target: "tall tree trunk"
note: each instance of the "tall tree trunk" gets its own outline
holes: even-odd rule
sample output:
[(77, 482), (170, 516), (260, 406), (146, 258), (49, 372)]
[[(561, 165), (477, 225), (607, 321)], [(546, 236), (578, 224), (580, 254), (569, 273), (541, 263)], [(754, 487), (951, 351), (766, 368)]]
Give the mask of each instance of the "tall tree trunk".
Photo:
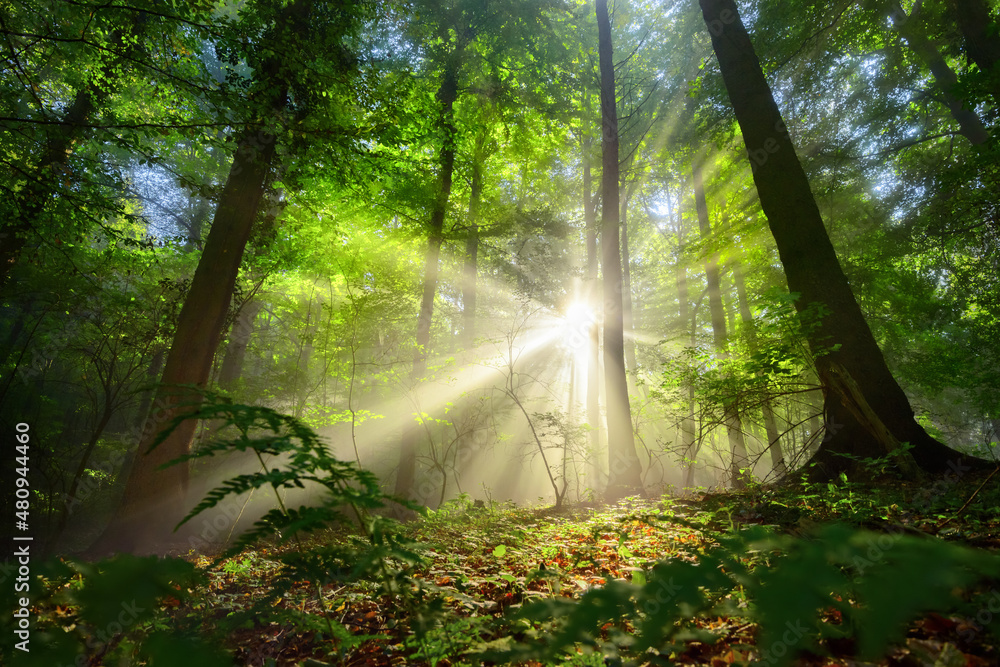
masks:
[(198, 400), (198, 394), (180, 385), (204, 387), (209, 379), (215, 352), (220, 341), (243, 252), (253, 224), (274, 149), (275, 136), (267, 135), (258, 149), (246, 132), (241, 140), (192, 284), (180, 313), (172, 346), (166, 360), (161, 384), (157, 390), (152, 412), (146, 424), (118, 512), (102, 542), (123, 551), (145, 546), (145, 542), (166, 535), (183, 515), (188, 478), (187, 464), (180, 464), (158, 471), (161, 465), (188, 453), (197, 424), (196, 420), (183, 421), (161, 444), (151, 449), (162, 428), (171, 420), (192, 410), (190, 404)]
[[(173, 341), (165, 363), (163, 375), (116, 515), (94, 549), (129, 551), (148, 548), (167, 535), (187, 511), (188, 466), (185, 462), (160, 470), (161, 465), (189, 453), (198, 422), (192, 418), (182, 422), (159, 445), (153, 445), (167, 423), (194, 410), (200, 396), (191, 387), (203, 388), (210, 378), (214, 357), (220, 342), (243, 255), (258, 214), (275, 151), (276, 136), (270, 131), (246, 129), (240, 133), (229, 176), (225, 185), (190, 288), (180, 312)], [(260, 108), (276, 112), (285, 107), (288, 90), (273, 83), (282, 68), (277, 56), (266, 59), (257, 80), (261, 83)], [(282, 11), (274, 35), (305, 35), (313, 0), (297, 0)]]
[(613, 55), (610, 24), (606, 0), (596, 0), (596, 6), (599, 38), (599, 58), (601, 78), (602, 139), (602, 220), (601, 231), (604, 307), (604, 357), (609, 460), (609, 478), (607, 496), (611, 500), (642, 491), (641, 465), (636, 452), (625, 369), (621, 280), (622, 274), (619, 232), (619, 142)]
[[(411, 372), (411, 379), (414, 385), (419, 384), (425, 376), (435, 293), (439, 271), (439, 260), (443, 237), (444, 220), (451, 192), (455, 158), (457, 132), (454, 122), (454, 104), (458, 96), (458, 70), (457, 58), (446, 67), (437, 95), (441, 108), (438, 124), (442, 134), (442, 144), (439, 154), (439, 182), (438, 191), (431, 214), (425, 263), (422, 297), (416, 335), (416, 349)], [(394, 493), (401, 498), (408, 498), (412, 495), (416, 472), (416, 456), (423, 429), (421, 425), (414, 422), (405, 425), (401, 436), (400, 461)]]
[(917, 56), (922, 60), (932, 73), (941, 92), (942, 97), (952, 116), (959, 124), (961, 133), (974, 145), (983, 144), (988, 138), (988, 132), (977, 114), (958, 97), (957, 90), (958, 78), (933, 44), (915, 23), (916, 17), (908, 17), (898, 0), (888, 0), (889, 14), (897, 31)]
[[(767, 442), (767, 448), (770, 453), (772, 465), (772, 470), (779, 478), (784, 476), (787, 471), (782, 445), (773, 409), (769, 399), (765, 398), (761, 403), (761, 407)], [(733, 263), (732, 271), (742, 323), (749, 328), (750, 344), (752, 350), (756, 350), (758, 346), (757, 332), (754, 320), (749, 304), (747, 291), (741, 266), (738, 261)]]
[[(479, 211), (481, 200), (483, 164), (485, 159), (486, 132), (482, 132), (477, 139), (472, 164), (472, 171), (469, 204), (466, 226), (467, 232), (462, 284), (463, 316), (462, 346), (463, 350), (463, 364), (467, 365), (473, 362), (475, 343), (479, 233)], [(460, 489), (463, 476), (468, 470), (476, 452), (476, 427), (478, 401), (466, 400), (461, 413), (460, 431), (455, 459), (455, 470), (458, 486)]]
[[(684, 452), (684, 488), (692, 488), (694, 484), (695, 457), (697, 453), (696, 426), (694, 418), (694, 384), (689, 384), (686, 388), (687, 399), (685, 412), (681, 424), (682, 451)], [(691, 313), (689, 302), (687, 272), (682, 259), (683, 253), (679, 251), (675, 267), (676, 275), (676, 283), (679, 305), (679, 318), (681, 330), (687, 333), (690, 327)]]
[(594, 199), (591, 166), (592, 139), (589, 133), (589, 94), (584, 95), (584, 134), (582, 144), (583, 194), (586, 249), (586, 264), (585, 271), (586, 297), (591, 310), (592, 320), (588, 328), (587, 369), (587, 395), (586, 399), (587, 421), (591, 428), (589, 432), (590, 451), (594, 462), (594, 478), (595, 484), (601, 467), (596, 462), (600, 448), (601, 436), (600, 413), (600, 377), (598, 319), (600, 315), (600, 301), (597, 295), (598, 268), (596, 203)]
[[(721, 294), (721, 282), (718, 264), (718, 253), (714, 253), (706, 259), (705, 266), (707, 294), (708, 294), (714, 345), (718, 353), (723, 354), (727, 346), (727, 334), (725, 314)], [(703, 155), (698, 155), (694, 160), (692, 170), (695, 203), (701, 240), (710, 245), (712, 233), (708, 212), (707, 201), (703, 181)]]
[(634, 389), (634, 377), (636, 370), (636, 348), (634, 334), (633, 302), (632, 297), (629, 242), (627, 216), (629, 202), (634, 192), (634, 184), (626, 189), (625, 194), (621, 201), (620, 223), (621, 227), (621, 248), (623, 280), (622, 285), (623, 311), (623, 322), (625, 342), (625, 357), (630, 386)]
[[(713, 253), (706, 260), (706, 282), (715, 351), (718, 359), (727, 359), (729, 355), (726, 316), (722, 298), (721, 281), (718, 263), (718, 253)], [(744, 434), (736, 400), (732, 398), (723, 398), (724, 419), (731, 453), (730, 470), (730, 480), (733, 488), (745, 488), (749, 476), (745, 471), (749, 465)], [(703, 167), (704, 153), (699, 153), (694, 159), (692, 169), (695, 203), (699, 225), (700, 235), (703, 242), (711, 243), (712, 232), (703, 180)]]
[(65, 179), (68, 161), (78, 143), (89, 134), (86, 127), (94, 114), (106, 101), (117, 87), (121, 74), (118, 70), (126, 58), (134, 58), (134, 53), (142, 42), (138, 34), (144, 19), (138, 12), (132, 12), (131, 24), (126, 28), (112, 32), (107, 43), (124, 51), (122, 57), (112, 59), (101, 68), (101, 73), (78, 90), (61, 123), (51, 127), (44, 152), (24, 186), (15, 196), (16, 216), (11, 220), (4, 220), (0, 229), (0, 294), (4, 291), (18, 257), (32, 235), (40, 236), (42, 232), (37, 226), (47, 204), (52, 201), (61, 181)]
[(466, 241), (462, 288), (463, 300), (463, 346), (466, 351), (473, 351), (475, 338), (478, 259), (479, 233), (478, 214), (480, 205), (482, 185), (482, 168), (483, 152), (477, 144), (477, 150), (473, 158)]
[[(777, 245), (790, 291), (800, 294), (795, 306), (801, 311), (824, 307), (829, 313), (807, 332), (824, 392), (824, 411), (829, 436), (815, 456), (819, 476), (834, 476), (849, 467), (848, 459), (835, 455), (842, 452), (860, 457), (881, 456), (893, 446), (864, 415), (877, 417), (898, 442), (910, 442), (914, 459), (924, 470), (937, 471), (972, 461), (930, 437), (916, 421), (908, 399), (892, 375), (851, 290), (828, 235), (806, 177), (748, 35), (733, 0), (699, 0), (726, 87), (750, 157), (757, 166), (753, 174), (761, 205)], [(843, 392), (833, 375), (848, 376), (861, 390), (860, 397)]]
[(949, 0), (958, 25), (963, 35), (968, 56), (975, 63), (986, 78), (988, 88), (991, 92), (996, 107), (1000, 107), (1000, 70), (997, 65), (1000, 61), (1000, 26), (991, 14), (987, 3), (983, 0)]
[[(675, 267), (675, 278), (678, 301), (678, 330), (688, 338), (688, 346), (694, 348), (696, 344), (694, 333), (696, 327), (692, 319), (697, 313), (690, 308), (687, 272), (684, 260), (685, 241), (682, 209), (679, 200), (676, 212), (677, 256)], [(695, 400), (694, 385), (689, 383), (686, 388), (686, 401), (684, 415), (680, 423), (681, 437), (682, 464), (684, 469), (683, 488), (688, 489), (694, 486), (695, 457), (698, 451), (698, 445), (694, 415)], [(666, 199), (669, 220), (673, 221), (674, 213), (671, 208), (669, 193)], [(684, 190), (681, 184), (679, 191)]]
[(247, 349), (252, 335), (254, 321), (262, 307), (261, 302), (257, 299), (252, 299), (244, 303), (232, 327), (229, 341), (219, 374), (219, 386), (224, 389), (231, 389), (241, 377)]

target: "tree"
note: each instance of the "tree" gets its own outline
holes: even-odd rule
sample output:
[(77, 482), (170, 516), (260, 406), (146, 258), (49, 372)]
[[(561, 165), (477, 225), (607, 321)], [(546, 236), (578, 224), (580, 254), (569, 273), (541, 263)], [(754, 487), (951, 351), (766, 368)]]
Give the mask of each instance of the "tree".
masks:
[[(453, 52), (447, 60), (436, 97), (439, 104), (438, 128), (441, 134), (441, 144), (438, 155), (438, 177), (439, 183), (430, 216), (421, 301), (415, 340), (416, 348), (411, 373), (413, 381), (419, 383), (426, 373), (427, 359), (435, 294), (437, 287), (441, 246), (443, 242), (444, 222), (451, 192), (456, 149), (456, 131), (454, 119), (454, 105), (458, 95), (459, 66), (469, 38), (473, 36), (470, 29), (460, 30)], [(416, 470), (416, 458), (422, 427), (415, 423), (404, 427), (401, 441), (399, 470), (397, 474), (395, 493), (401, 497), (409, 497), (412, 491)]]
[[(410, 374), (411, 384), (418, 385), (426, 376), (435, 299), (439, 278), (441, 249), (445, 239), (445, 219), (449, 209), (457, 154), (463, 135), (456, 123), (456, 105), (472, 74), (477, 74), (482, 59), (486, 61), (488, 70), (498, 70), (499, 61), (519, 43), (532, 41), (532, 31), (537, 30), (541, 13), (548, 3), (544, 0), (500, 5), (489, 5), (460, 0), (446, 4), (432, 3), (421, 8), (422, 14), (415, 15), (413, 29), (429, 48), (431, 65), (437, 68), (438, 86), (435, 96), (435, 120), (437, 181), (428, 217), (426, 249), (414, 354)], [(400, 442), (400, 453), (395, 488), (396, 495), (405, 498), (411, 497), (416, 476), (416, 462), (423, 426), (416, 420), (403, 426)], [(504, 82), (495, 71), (490, 71), (494, 83), (500, 88)], [(477, 229), (472, 235), (473, 240), (479, 236)]]
[[(733, 0), (699, 0), (722, 75), (750, 159), (754, 162), (753, 177), (759, 199), (778, 249), (790, 291), (797, 294), (796, 307), (800, 313), (819, 308), (828, 314), (807, 332), (824, 390), (824, 408), (827, 437), (814, 458), (822, 475), (834, 475), (851, 466), (840, 454), (867, 457), (896, 453), (901, 442), (911, 444), (913, 461), (924, 471), (942, 471), (970, 460), (931, 437), (916, 421), (908, 399), (892, 375), (848, 283), (828, 235), (815, 200), (753, 46)], [(906, 453), (897, 455), (904, 468)]]
[(590, 449), (595, 457), (600, 450), (601, 437), (600, 418), (600, 335), (598, 317), (601, 308), (597, 298), (598, 262), (598, 234), (596, 209), (597, 203), (593, 195), (591, 155), (593, 141), (590, 131), (590, 95), (587, 89), (583, 102), (581, 154), (582, 158), (582, 176), (586, 258), (584, 270), (586, 284), (585, 293), (593, 314), (592, 322), (588, 328), (587, 369), (587, 393), (586, 408), (587, 420), (591, 427), (589, 434)]
[(988, 132), (977, 114), (957, 94), (958, 77), (948, 65), (938, 50), (915, 23), (920, 19), (917, 15), (907, 16), (898, 0), (889, 0), (889, 13), (898, 32), (907, 42), (909, 46), (926, 65), (932, 73), (939, 88), (945, 104), (954, 118), (960, 124), (960, 132), (974, 145), (985, 143), (988, 138)]
[[(706, 285), (715, 351), (719, 359), (728, 359), (729, 355), (726, 319), (722, 300), (721, 279), (717, 253), (707, 258), (705, 264)], [(724, 418), (731, 452), (730, 473), (730, 480), (734, 488), (745, 488), (749, 476), (746, 470), (749, 465), (744, 434), (736, 402), (727, 396), (724, 400)], [(712, 238), (712, 226), (709, 218), (704, 183), (703, 171), (704, 153), (699, 153), (693, 160), (692, 180), (694, 188), (695, 202), (701, 239), (710, 243)]]
[(985, 0), (949, 0), (949, 4), (964, 38), (966, 50), (969, 58), (977, 65), (993, 98), (995, 107), (1000, 107), (1000, 72), (996, 66), (1000, 61), (1000, 34), (997, 22), (991, 13)]
[(120, 191), (126, 187), (116, 172), (121, 153), (117, 148), (142, 143), (149, 151), (148, 125), (158, 124), (160, 129), (177, 125), (176, 119), (162, 124), (141, 122), (149, 119), (128, 99), (158, 87), (175, 93), (174, 100), (154, 99), (156, 109), (183, 107), (197, 81), (190, 58), (164, 58), (148, 45), (163, 39), (188, 54), (205, 35), (202, 22), (213, 12), (215, 2), (188, 3), (165, 13), (157, 4), (143, 1), (124, 6), (77, 3), (85, 8), (62, 3), (41, 9), (32, 2), (10, 3), (0, 24), (0, 31), (7, 64), (2, 83), (0, 120), (6, 131), (4, 137), (4, 195), (0, 210), (0, 290), (5, 290), (25, 248), (39, 247), (59, 253), (80, 242), (98, 225), (109, 231), (101, 217), (125, 214)]
[[(161, 432), (172, 420), (196, 410), (200, 390), (207, 384), (226, 321), (243, 254), (258, 215), (275, 153), (277, 128), (274, 122), (288, 103), (289, 73), (276, 53), (264, 58), (257, 76), (256, 88), (250, 96), (250, 105), (258, 115), (239, 132), (234, 158), (196, 271), (178, 319), (177, 326), (150, 417), (139, 444), (139, 452), (131, 469), (119, 509), (96, 549), (115, 547), (121, 550), (146, 549), (183, 517), (188, 480), (186, 461), (161, 470), (162, 466), (189, 453), (197, 422), (186, 419), (157, 444)], [(313, 0), (299, 0), (280, 11), (266, 43), (304, 48)]]
[(606, 0), (596, 0), (596, 6), (599, 35), (599, 55), (601, 79), (602, 145), (602, 196), (601, 237), (604, 309), (604, 357), (609, 458), (609, 478), (606, 496), (613, 499), (642, 490), (641, 467), (636, 451), (630, 408), (625, 362), (623, 325), (621, 252), (619, 235), (620, 223), (618, 124), (611, 29)]

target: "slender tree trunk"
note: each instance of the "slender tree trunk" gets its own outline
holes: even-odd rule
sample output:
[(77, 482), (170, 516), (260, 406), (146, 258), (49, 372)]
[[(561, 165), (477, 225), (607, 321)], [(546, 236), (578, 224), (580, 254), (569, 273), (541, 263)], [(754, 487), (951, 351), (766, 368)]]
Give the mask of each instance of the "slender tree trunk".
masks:
[(621, 246), (623, 279), (622, 286), (623, 310), (623, 322), (625, 342), (625, 355), (630, 387), (634, 390), (634, 378), (636, 370), (636, 348), (634, 336), (634, 328), (633, 305), (631, 283), (630, 256), (627, 218), (628, 206), (635, 187), (628, 187), (621, 202), (620, 222), (621, 226)]
[(480, 204), (482, 185), (482, 152), (478, 150), (473, 158), (470, 197), (469, 203), (465, 257), (463, 272), (463, 346), (465, 350), (470, 351), (474, 349), (475, 336), (479, 236), (478, 213)]
[[(479, 231), (479, 210), (481, 201), (483, 165), (485, 158), (485, 141), (486, 137), (484, 132), (477, 140), (473, 161), (467, 224), (467, 232), (462, 286), (463, 294), (463, 336), (462, 341), (464, 364), (470, 364), (473, 360), (475, 342)], [(455, 468), (459, 489), (463, 477), (475, 456), (476, 442), (477, 402), (470, 397), (465, 403), (462, 411), (461, 426), (462, 432), (458, 439)]]
[(70, 486), (66, 493), (67, 502), (65, 510), (61, 516), (55, 532), (55, 540), (59, 537), (65, 529), (82, 479), (92, 454), (115, 412), (114, 397), (106, 390), (104, 406), (101, 415), (90, 436), (79, 462)]
[[(214, 357), (221, 339), (242, 258), (260, 207), (275, 151), (276, 136), (268, 130), (254, 131), (248, 128), (240, 132), (232, 165), (188, 293), (179, 315), (173, 342), (165, 363), (163, 376), (115, 517), (94, 548), (101, 550), (110, 548), (122, 551), (144, 550), (168, 534), (187, 511), (188, 466), (185, 462), (160, 470), (161, 466), (188, 453), (197, 427), (197, 420), (184, 420), (158, 446), (154, 444), (161, 431), (169, 422), (194, 410), (200, 398), (195, 388), (205, 387), (211, 374)], [(265, 61), (257, 81), (268, 85), (260, 98), (261, 108), (276, 112), (285, 106), (288, 91), (271, 81), (280, 71), (280, 62), (274, 57)], [(312, 0), (297, 0), (282, 12), (275, 34), (303, 36), (306, 32)]]
[[(726, 322), (721, 293), (721, 282), (718, 264), (718, 253), (713, 253), (706, 261), (705, 265), (707, 290), (709, 302), (714, 345), (719, 354), (724, 354), (727, 346), (727, 335)], [(707, 201), (703, 183), (702, 162), (703, 157), (699, 154), (694, 161), (692, 174), (696, 208), (700, 234), (702, 241), (710, 244), (712, 234), (707, 205)]]
[(597, 295), (598, 268), (596, 202), (594, 201), (591, 168), (592, 139), (589, 133), (589, 94), (585, 94), (584, 103), (584, 137), (582, 143), (583, 195), (586, 242), (586, 264), (585, 271), (586, 297), (591, 310), (592, 320), (588, 329), (587, 370), (587, 394), (586, 399), (587, 421), (591, 428), (589, 432), (589, 441), (594, 471), (595, 485), (601, 468), (597, 462), (601, 442), (600, 395), (599, 332), (598, 321), (600, 314), (600, 300)]
[(601, 229), (604, 303), (604, 357), (609, 460), (608, 498), (615, 499), (642, 491), (641, 465), (636, 452), (625, 369), (621, 278), (622, 274), (619, 234), (619, 141), (611, 31), (606, 0), (596, 0), (601, 80), (602, 138), (602, 225)]
[[(721, 281), (718, 263), (718, 253), (713, 253), (706, 261), (706, 282), (715, 351), (718, 359), (727, 359), (729, 355), (726, 316), (722, 298)], [(744, 434), (736, 400), (732, 398), (723, 398), (724, 417), (731, 456), (730, 479), (734, 488), (745, 488), (749, 476), (745, 471), (749, 465)], [(705, 242), (711, 243), (712, 233), (703, 181), (703, 153), (695, 157), (693, 164), (693, 180), (696, 208), (701, 238)]]
[[(692, 488), (694, 484), (695, 457), (697, 453), (696, 427), (694, 417), (694, 384), (689, 384), (686, 388), (687, 399), (685, 412), (681, 424), (682, 451), (684, 452), (684, 488)], [(676, 283), (679, 305), (679, 319), (682, 331), (687, 332), (691, 318), (689, 303), (687, 272), (681, 258), (683, 254), (679, 251), (678, 260), (675, 266), (676, 276)]]
[(1000, 60), (1000, 26), (991, 14), (989, 7), (984, 0), (949, 0), (958, 25), (964, 37), (968, 56), (975, 63), (986, 78), (988, 87), (994, 99), (994, 105), (1000, 108), (1000, 70), (997, 65)]
[[(932, 439), (916, 421), (908, 399), (894, 379), (854, 297), (825, 228), (815, 200), (748, 35), (733, 0), (700, 0), (701, 7), (750, 159), (756, 167), (753, 174), (761, 205), (777, 245), (790, 290), (800, 295), (795, 304), (800, 311), (822, 307), (830, 313), (808, 331), (809, 343), (816, 357), (817, 370), (825, 390), (824, 405), (828, 436), (815, 457), (819, 476), (834, 476), (849, 467), (847, 458), (835, 456), (838, 452), (862, 457), (882, 456), (890, 446), (856, 416), (869, 408), (899, 442), (910, 442), (914, 460), (927, 471), (939, 471), (974, 461)], [(857, 399), (836, 390), (832, 376), (847, 374), (861, 389), (865, 407), (852, 402)]]
[[(676, 211), (677, 255), (675, 266), (675, 279), (678, 298), (678, 330), (686, 336), (689, 336), (688, 345), (693, 348), (696, 343), (694, 336), (695, 327), (692, 319), (694, 312), (690, 307), (686, 265), (683, 261), (685, 244), (682, 208), (679, 203)], [(694, 487), (694, 460), (698, 450), (694, 413), (695, 399), (693, 383), (686, 386), (686, 401), (684, 415), (680, 424), (684, 474), (683, 479), (683, 488), (688, 489)], [(669, 195), (667, 198), (668, 218), (673, 221)], [(684, 190), (682, 185), (678, 190)]]
[(229, 341), (219, 374), (219, 386), (224, 389), (231, 389), (241, 377), (247, 350), (252, 334), (254, 321), (262, 307), (259, 299), (252, 299), (243, 305), (232, 327)]
[[(62, 124), (52, 127), (49, 131), (46, 148), (39, 162), (33, 170), (34, 175), (15, 196), (16, 215), (10, 220), (0, 220), (0, 294), (4, 291), (15, 263), (30, 237), (41, 233), (37, 226), (46, 206), (60, 189), (60, 182), (65, 179), (69, 159), (77, 145), (90, 133), (86, 125), (91, 122), (94, 114), (105, 102), (118, 85), (123, 58), (115, 58), (101, 69), (101, 75), (86, 83), (77, 93), (62, 119)], [(139, 13), (133, 11), (131, 23), (127, 28), (112, 32), (107, 43), (132, 56), (142, 40), (137, 38), (143, 19)], [(134, 39), (128, 41), (126, 35)]]
[[(773, 409), (770, 400), (766, 398), (760, 403), (762, 412), (767, 442), (767, 448), (770, 453), (773, 471), (779, 478), (784, 476), (787, 471), (782, 445)], [(732, 270), (742, 323), (749, 328), (751, 349), (755, 350), (759, 347), (756, 327), (750, 307), (744, 278), (740, 262), (734, 262)]]
[(888, 0), (889, 14), (897, 31), (913, 51), (925, 64), (931, 72), (941, 92), (942, 97), (952, 116), (959, 124), (961, 133), (974, 145), (983, 144), (988, 138), (988, 132), (977, 114), (958, 97), (957, 90), (958, 78), (933, 44), (915, 23), (915, 17), (908, 17), (898, 0)]
[[(452, 61), (446, 69), (437, 96), (441, 109), (438, 123), (442, 134), (442, 144), (439, 154), (439, 183), (437, 196), (430, 217), (428, 244), (425, 259), (422, 297), (416, 335), (416, 350), (411, 371), (411, 381), (417, 386), (425, 376), (434, 302), (439, 271), (439, 259), (443, 238), (444, 220), (451, 192), (455, 158), (457, 132), (454, 122), (454, 104), (458, 96), (458, 64)], [(396, 496), (408, 498), (412, 495), (416, 472), (416, 456), (423, 429), (421, 425), (415, 422), (404, 425), (401, 439), (400, 460), (395, 489)]]

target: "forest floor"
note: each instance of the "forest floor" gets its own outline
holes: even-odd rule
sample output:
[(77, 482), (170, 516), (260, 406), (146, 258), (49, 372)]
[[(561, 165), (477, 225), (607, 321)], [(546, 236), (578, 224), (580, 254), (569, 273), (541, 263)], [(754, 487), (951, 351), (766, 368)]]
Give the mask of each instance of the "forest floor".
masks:
[[(967, 475), (958, 480), (826, 484), (794, 488), (753, 487), (745, 492), (626, 500), (612, 506), (580, 506), (561, 509), (516, 507), (510, 504), (475, 506), (468, 500), (455, 501), (400, 529), (422, 559), (376, 577), (354, 581), (296, 582), (277, 596), (272, 589), (289, 549), (305, 552), (353, 539), (344, 533), (314, 534), (298, 545), (263, 544), (221, 561), (193, 552), (185, 557), (202, 571), (201, 584), (180, 599), (166, 597), (157, 613), (160, 625), (194, 628), (216, 637), (240, 665), (352, 665), (623, 664), (725, 665), (733, 664), (986, 666), (1000, 664), (1000, 578), (994, 574), (971, 583), (957, 580), (946, 597), (932, 604), (896, 581), (884, 602), (864, 603), (830, 583), (831, 603), (820, 603), (797, 636), (762, 646), (760, 614), (769, 613), (766, 593), (781, 587), (770, 581), (757, 601), (736, 581), (730, 589), (717, 589), (709, 607), (686, 606), (686, 596), (665, 595), (662, 601), (681, 610), (660, 650), (620, 658), (615, 655), (646, 618), (635, 611), (573, 616), (572, 601), (588, 595), (609, 605), (614, 583), (650, 587), (656, 562), (692, 565), (677, 576), (715, 562), (706, 556), (756, 525), (786, 540), (810, 541), (827, 524), (847, 524), (869, 544), (859, 569), (887, 575), (875, 566), (888, 558), (898, 540), (919, 540), (936, 545), (962, 545), (990, 555), (1000, 550), (1000, 476)], [(888, 615), (903, 621), (894, 635), (891, 627), (878, 657), (868, 656), (857, 630), (873, 619), (851, 611), (884, 603)], [(730, 556), (749, 573), (795, 568), (774, 564), (793, 541), (769, 554), (755, 548)], [(553, 657), (538, 659), (530, 655), (569, 627), (577, 641)], [(560, 600), (551, 622), (520, 615), (532, 602)], [(42, 611), (41, 624), (67, 625), (74, 610), (57, 607)], [(931, 552), (932, 562), (915, 564), (909, 578), (940, 568), (951, 552)], [(793, 584), (774, 605), (802, 610)], [(406, 594), (394, 596), (385, 593), (393, 578)], [(490, 661), (490, 653), (523, 658)], [(804, 578), (825, 576), (813, 565)], [(918, 580), (908, 582), (916, 590), (925, 584)]]

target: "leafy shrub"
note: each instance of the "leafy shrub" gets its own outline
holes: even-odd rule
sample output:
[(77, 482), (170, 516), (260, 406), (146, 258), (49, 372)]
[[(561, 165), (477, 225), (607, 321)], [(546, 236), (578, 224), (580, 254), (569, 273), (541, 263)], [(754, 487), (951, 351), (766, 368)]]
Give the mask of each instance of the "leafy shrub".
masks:
[(574, 654), (579, 645), (632, 664), (671, 664), (671, 657), (682, 652), (690, 639), (711, 643), (719, 637), (691, 622), (695, 618), (742, 617), (759, 625), (757, 644), (758, 664), (788, 665), (799, 652), (822, 653), (819, 639), (851, 639), (862, 659), (881, 656), (890, 644), (903, 638), (908, 623), (931, 611), (965, 613), (974, 617), (979, 604), (958, 594), (982, 579), (1000, 576), (1000, 557), (936, 540), (858, 531), (842, 525), (830, 525), (804, 539), (757, 528), (722, 539), (721, 545), (702, 554), (695, 563), (678, 560), (658, 562), (639, 582), (614, 581), (588, 591), (580, 599), (554, 598), (531, 602), (511, 616), (511, 628), (522, 640), (503, 648), (490, 648), (480, 656), (501, 662), (532, 660), (556, 662)]
[[(359, 640), (329, 615), (319, 618), (292, 611), (274, 609), (273, 604), (298, 582), (310, 581), (322, 606), (323, 586), (335, 582), (369, 579), (379, 582), (382, 594), (410, 594), (410, 580), (402, 566), (421, 563), (421, 555), (397, 532), (395, 522), (372, 511), (386, 507), (391, 499), (380, 491), (375, 475), (331, 456), (319, 436), (299, 421), (268, 408), (235, 404), (212, 393), (190, 418), (213, 421), (234, 437), (216, 440), (181, 460), (197, 459), (235, 452), (251, 452), (260, 464), (260, 471), (235, 476), (214, 489), (182, 520), (181, 525), (226, 499), (268, 486), (273, 491), (279, 507), (267, 512), (217, 560), (216, 564), (267, 538), (275, 538), (280, 545), (293, 540), (299, 548), (283, 552), (278, 558), (283, 565), (266, 596), (244, 612), (229, 616), (229, 626), (237, 626), (250, 619), (269, 618), (325, 634), (343, 646)], [(96, 564), (52, 562), (45, 565), (44, 587), (31, 597), (36, 609), (67, 608), (75, 610), (63, 627), (43, 627), (34, 635), (30, 659), (20, 665), (73, 665), (97, 656), (105, 661), (113, 654), (152, 660), (153, 665), (209, 666), (232, 663), (220, 652), (184, 630), (153, 626), (153, 617), (165, 599), (177, 600), (201, 578), (192, 564), (176, 558), (138, 558), (120, 555)], [(302, 545), (301, 537), (307, 533), (338, 526), (360, 529), (362, 537), (337, 544)], [(306, 487), (307, 483), (321, 488), (324, 494), (320, 505), (286, 508), (279, 490)], [(123, 611), (139, 610), (129, 623), (112, 620)], [(159, 443), (183, 420), (177, 418), (160, 436)], [(9, 624), (12, 615), (6, 612), (3, 619)]]
[(138, 557), (122, 554), (95, 564), (54, 560), (32, 564), (33, 581), (30, 596), (32, 608), (26, 652), (13, 645), (23, 639), (14, 634), (17, 622), (7, 604), (2, 612), (4, 643), (0, 651), (1, 663), (29, 667), (73, 667), (95, 663), (91, 659), (100, 659), (105, 664), (135, 664), (146, 660), (156, 666), (213, 667), (232, 663), (228, 657), (205, 637), (200, 626), (181, 622), (167, 627), (157, 616), (164, 603), (179, 604), (203, 578), (192, 565), (178, 558)]

